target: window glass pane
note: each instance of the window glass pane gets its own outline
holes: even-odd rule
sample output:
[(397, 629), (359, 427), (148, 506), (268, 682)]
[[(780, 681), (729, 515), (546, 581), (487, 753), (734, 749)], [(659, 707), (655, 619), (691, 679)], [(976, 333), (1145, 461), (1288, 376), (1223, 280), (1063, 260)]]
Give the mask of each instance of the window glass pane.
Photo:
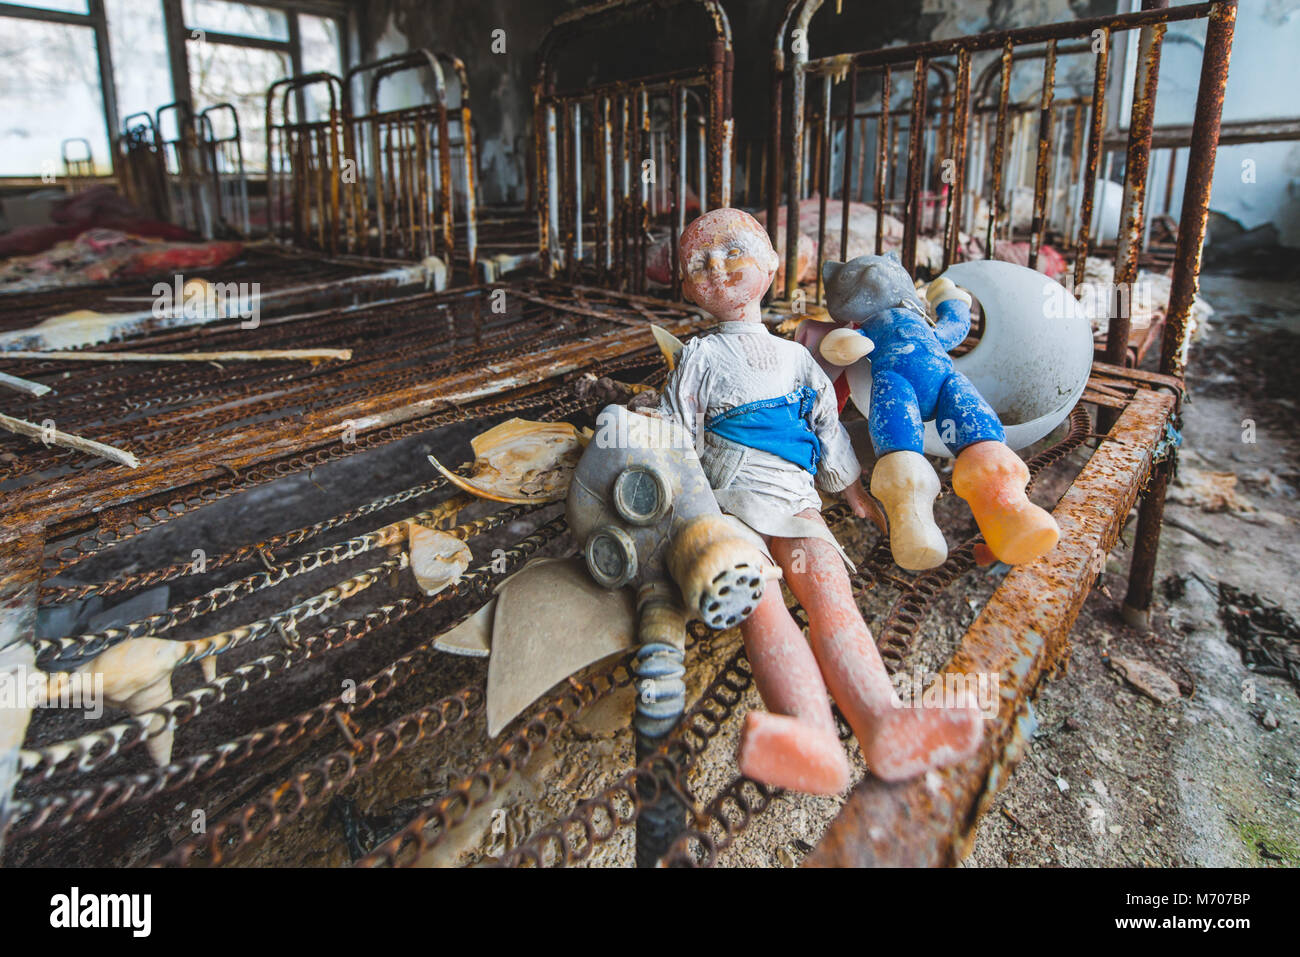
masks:
[[(238, 113), (246, 167), (250, 172), (264, 172), (266, 159), (265, 110), (267, 88), (277, 79), (291, 75), (292, 71), (289, 56), (281, 52), (222, 44), (187, 41), (187, 49), (194, 105), (197, 112), (216, 103), (231, 103)], [(279, 120), (279, 106), (277, 101), (277, 116)]]
[[(342, 70), (337, 20), (299, 14), (299, 31), (303, 69), (305, 73), (327, 72), (340, 77)], [(325, 84), (314, 84), (305, 90), (306, 108), (310, 120), (321, 120), (328, 118), (329, 94)]]
[(288, 26), (287, 15), (282, 11), (222, 0), (183, 0), (183, 19), (187, 31), (204, 30), (220, 33), (288, 41)]
[(302, 59), (305, 72), (323, 71), (339, 75), (341, 71), (339, 32), (337, 20), (303, 14), (299, 16), (299, 25)]
[[(107, 173), (111, 168), (98, 71), (98, 60), (92, 28), (0, 17), (0, 175), (36, 175), (48, 172), (60, 177), (63, 173), (61, 144), (64, 140), (79, 137), (88, 139), (97, 172)], [(84, 144), (72, 144), (69, 155), (76, 160), (84, 156)]]
[(88, 0), (7, 0), (21, 6), (35, 7), (49, 10), (72, 13), (88, 14)]
[(119, 117), (124, 120), (131, 114), (142, 112), (153, 114), (157, 107), (174, 99), (167, 52), (161, 0), (105, 0), (111, 50), (113, 58)]

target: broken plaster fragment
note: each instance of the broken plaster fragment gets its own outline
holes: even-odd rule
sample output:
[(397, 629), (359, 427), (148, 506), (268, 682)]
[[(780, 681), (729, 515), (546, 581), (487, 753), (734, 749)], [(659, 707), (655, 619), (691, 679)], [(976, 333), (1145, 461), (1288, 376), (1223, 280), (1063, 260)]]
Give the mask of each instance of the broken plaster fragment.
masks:
[(458, 582), (472, 561), (472, 553), (464, 541), (445, 532), (430, 529), (412, 522), (409, 526), (408, 541), (411, 569), (419, 586), (426, 595), (435, 595)]
[(1130, 686), (1163, 705), (1178, 699), (1182, 695), (1178, 684), (1165, 672), (1146, 662), (1118, 655), (1110, 655), (1108, 659), (1111, 667), (1121, 675)]

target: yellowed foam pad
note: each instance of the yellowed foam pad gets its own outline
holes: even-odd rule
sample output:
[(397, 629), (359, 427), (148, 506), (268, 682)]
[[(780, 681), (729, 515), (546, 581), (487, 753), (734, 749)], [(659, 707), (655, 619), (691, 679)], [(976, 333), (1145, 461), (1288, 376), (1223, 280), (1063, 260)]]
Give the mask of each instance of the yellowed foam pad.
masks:
[(444, 652), (473, 657), (487, 657), (491, 651), (492, 630), (497, 600), (494, 596), (474, 614), (435, 640), (434, 647)]
[(513, 576), (499, 588), (493, 624), (487, 690), (487, 718), (489, 735), (495, 737), (504, 727), (555, 684), (596, 661), (633, 647), (637, 639), (634, 600), (631, 589), (607, 590), (594, 583), (580, 558), (540, 560)]
[(467, 479), (447, 469), (431, 454), (428, 460), (454, 485), (476, 496), (495, 501), (518, 504), (556, 502), (566, 497), (573, 471), (585, 445), (583, 434), (567, 423), (538, 422), (515, 418), (503, 422), (473, 439), (471, 444), (475, 457), (472, 473)]

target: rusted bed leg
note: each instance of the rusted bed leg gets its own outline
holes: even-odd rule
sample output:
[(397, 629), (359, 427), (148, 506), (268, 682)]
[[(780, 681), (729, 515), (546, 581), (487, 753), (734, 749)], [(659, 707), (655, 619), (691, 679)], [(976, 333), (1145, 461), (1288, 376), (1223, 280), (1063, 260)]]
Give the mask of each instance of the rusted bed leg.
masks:
[(1142, 498), (1131, 560), (1128, 591), (1121, 607), (1121, 613), (1125, 622), (1133, 628), (1145, 631), (1149, 628), (1151, 603), (1154, 584), (1154, 577), (1168, 481), (1173, 462), (1172, 455), (1152, 468), (1149, 485)]
[[(1167, 319), (1162, 340), (1160, 372), (1181, 377), (1185, 366), (1188, 343), (1188, 319), (1199, 275), (1227, 74), (1236, 16), (1236, 0), (1225, 0), (1210, 12), (1189, 154), (1189, 167), (1185, 186)], [(1170, 456), (1155, 469), (1142, 504), (1130, 572), (1128, 592), (1122, 607), (1123, 618), (1133, 627), (1148, 627), (1158, 547), (1168, 480), (1174, 462)]]

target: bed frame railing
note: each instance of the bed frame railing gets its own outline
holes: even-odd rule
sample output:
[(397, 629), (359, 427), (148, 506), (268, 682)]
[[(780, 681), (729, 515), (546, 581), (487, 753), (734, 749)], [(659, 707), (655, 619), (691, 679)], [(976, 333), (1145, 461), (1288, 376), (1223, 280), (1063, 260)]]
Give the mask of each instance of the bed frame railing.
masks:
[[(769, 229), (775, 241), (782, 180), (787, 208), (785, 297), (792, 300), (797, 288), (798, 203), (805, 195), (820, 195), (816, 297), (822, 301), (820, 271), (827, 230), (839, 228), (842, 250), (849, 240), (849, 205), (842, 201), (840, 223), (827, 223), (826, 201), (833, 192), (847, 202), (859, 181), (872, 179), (879, 249), (885, 214), (895, 210), (903, 224), (901, 260), (915, 274), (918, 240), (925, 227), (939, 227), (945, 267), (959, 257), (959, 238), (974, 225), (981, 201), (988, 213), (978, 233), (988, 257), (999, 239), (1010, 238), (1012, 187), (1032, 183), (1032, 206), (1027, 233), (1030, 266), (1036, 264), (1046, 235), (1056, 233), (1073, 261), (1072, 278), (1080, 283), (1097, 240), (1096, 189), (1115, 161), (1106, 151), (1117, 139), (1107, 128), (1108, 91), (1125, 90), (1125, 77), (1112, 77), (1112, 49), (1121, 36), (1137, 31), (1137, 56), (1121, 69), (1132, 81), (1131, 105), (1122, 130), (1124, 143), (1122, 208), (1114, 251), (1116, 288), (1132, 288), (1157, 204), (1149, 197), (1157, 168), (1165, 171), (1165, 209), (1172, 205), (1174, 169), (1151, 159), (1161, 43), (1171, 22), (1206, 20), (1207, 28), (1195, 117), (1190, 133), (1177, 240), (1172, 267), (1173, 287), (1161, 347), (1161, 371), (1178, 375), (1185, 361), (1189, 314), (1198, 274), (1236, 4), (1231, 0), (1143, 11), (834, 56), (809, 57), (810, 25), (823, 0), (791, 0), (777, 37), (773, 62), (773, 116), (769, 152), (783, 161), (768, 165)], [(1057, 66), (1066, 59), (1092, 59), (1091, 87), (1058, 97)], [(1120, 365), (1128, 361), (1129, 311), (1117, 308), (1107, 333), (1106, 359)], [(1027, 66), (1040, 72), (1034, 95), (1017, 103), (1012, 95)], [(781, 105), (787, 82), (791, 98), (789, 131), (782, 130)], [(815, 105), (809, 106), (809, 83), (815, 87)]]
[(732, 138), (731, 87), (733, 56), (729, 21), (717, 0), (692, 0), (704, 11), (711, 34), (699, 66), (569, 91), (557, 89), (556, 66), (559, 52), (577, 37), (606, 26), (619, 15), (651, 9), (646, 0), (612, 0), (561, 16), (541, 43), (534, 86), (538, 240), (543, 272), (639, 293), (645, 292), (647, 255), (654, 226), (670, 247), (672, 297), (681, 297), (676, 241), (685, 225), (688, 187), (694, 187), (703, 211), (731, 204)]
[[(452, 55), (421, 49), (354, 66), (343, 78), (324, 72), (279, 80), (266, 91), (273, 236), (300, 245), (338, 252), (416, 260), (439, 255), (451, 270), (459, 265), (456, 229), (458, 216), (465, 224), (464, 262), (471, 277), (477, 268), (476, 154), (474, 149), (468, 76), (463, 61)], [(381, 92), (387, 80), (412, 71), (432, 90), (432, 99), (396, 109), (381, 109)], [(323, 85), (329, 100), (328, 115), (317, 120), (304, 116), (301, 106), (303, 90)], [(367, 87), (364, 111), (353, 113), (349, 95), (363, 82)], [(449, 107), (448, 74), (454, 75), (456, 102)]]

